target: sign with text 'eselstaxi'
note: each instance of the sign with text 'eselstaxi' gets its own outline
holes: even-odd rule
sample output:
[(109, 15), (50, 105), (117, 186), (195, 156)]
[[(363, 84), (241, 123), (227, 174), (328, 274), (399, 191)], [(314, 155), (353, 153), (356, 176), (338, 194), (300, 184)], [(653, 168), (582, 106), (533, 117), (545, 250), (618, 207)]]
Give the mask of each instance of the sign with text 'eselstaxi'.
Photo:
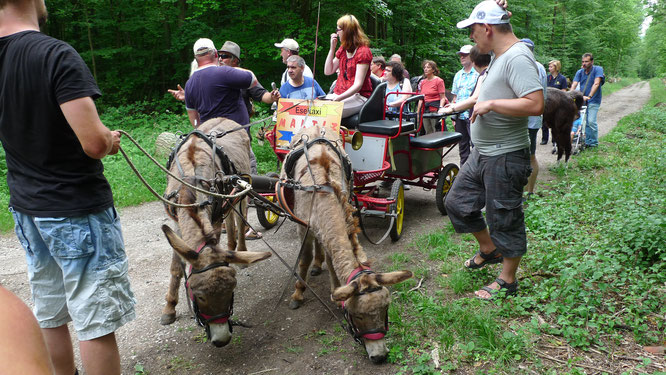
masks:
[(276, 145), (277, 148), (288, 148), (292, 138), (300, 129), (318, 125), (329, 127), (336, 132), (340, 132), (340, 123), (343, 106), (342, 102), (319, 100), (283, 99), (281, 98), (278, 103), (278, 108), (277, 123), (275, 127)]

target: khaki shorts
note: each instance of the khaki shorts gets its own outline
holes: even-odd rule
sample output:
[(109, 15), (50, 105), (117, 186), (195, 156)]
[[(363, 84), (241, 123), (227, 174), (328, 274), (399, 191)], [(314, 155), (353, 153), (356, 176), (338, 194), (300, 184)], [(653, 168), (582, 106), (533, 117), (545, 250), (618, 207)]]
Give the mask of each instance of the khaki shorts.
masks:
[(116, 210), (112, 207), (94, 214), (72, 217), (36, 217), (17, 212), (10, 207), (15, 221), (15, 231), (20, 242), (25, 250), (35, 315), (41, 328), (55, 328), (72, 321), (80, 341), (91, 340), (111, 333), (135, 317), (134, 305), (136, 301), (130, 287), (128, 272), (128, 260), (125, 252), (119, 218)]

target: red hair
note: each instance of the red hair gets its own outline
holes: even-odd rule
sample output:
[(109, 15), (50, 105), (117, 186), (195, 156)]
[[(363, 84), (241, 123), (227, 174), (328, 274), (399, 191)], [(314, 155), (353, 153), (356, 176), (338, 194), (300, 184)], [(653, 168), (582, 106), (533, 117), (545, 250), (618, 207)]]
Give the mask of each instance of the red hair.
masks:
[(368, 38), (362, 29), (356, 17), (350, 14), (348, 14), (339, 18), (336, 25), (343, 31), (341, 41), (341, 47), (347, 51), (352, 52), (361, 46), (369, 46), (370, 42)]

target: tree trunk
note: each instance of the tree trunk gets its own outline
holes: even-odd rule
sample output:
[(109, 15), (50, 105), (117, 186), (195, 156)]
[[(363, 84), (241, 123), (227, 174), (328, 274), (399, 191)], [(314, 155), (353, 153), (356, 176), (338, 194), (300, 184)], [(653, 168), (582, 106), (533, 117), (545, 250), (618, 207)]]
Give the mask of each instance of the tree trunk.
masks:
[(88, 15), (87, 9), (84, 4), (83, 10), (85, 17), (86, 23), (88, 40), (89, 44), (89, 48), (91, 53), (92, 67), (94, 80), (97, 81), (96, 67), (96, 63), (95, 58), (93, 45), (91, 32), (91, 28)]

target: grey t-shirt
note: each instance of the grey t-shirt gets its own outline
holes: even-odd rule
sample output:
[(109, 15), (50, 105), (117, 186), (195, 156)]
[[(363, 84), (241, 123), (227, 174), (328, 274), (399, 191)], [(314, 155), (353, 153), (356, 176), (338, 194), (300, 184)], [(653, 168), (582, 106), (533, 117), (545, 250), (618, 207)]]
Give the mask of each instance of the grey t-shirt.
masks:
[[(535, 91), (543, 89), (532, 53), (524, 43), (517, 42), (498, 58), (493, 57), (488, 69), (487, 76), (482, 86), (478, 102), (496, 99), (513, 99), (523, 97)], [(471, 140), (482, 156), (495, 156), (529, 147), (530, 143), (527, 128), (528, 118), (502, 115), (492, 111), (482, 116), (477, 116), (471, 127)]]

